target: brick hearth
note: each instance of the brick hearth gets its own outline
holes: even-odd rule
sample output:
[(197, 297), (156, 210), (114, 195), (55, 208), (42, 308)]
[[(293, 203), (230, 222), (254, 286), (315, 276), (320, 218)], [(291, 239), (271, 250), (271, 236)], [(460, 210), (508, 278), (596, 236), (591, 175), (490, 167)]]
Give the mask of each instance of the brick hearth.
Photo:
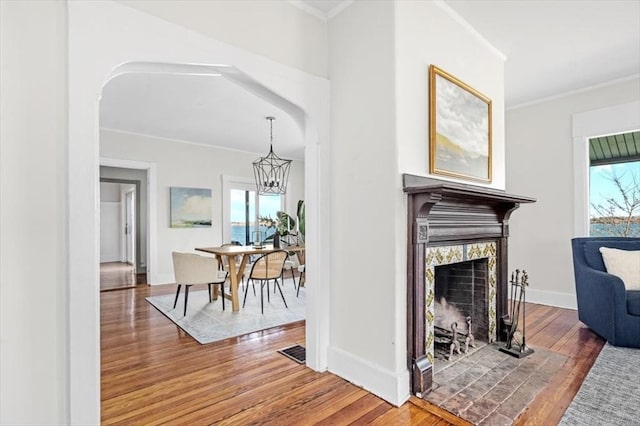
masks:
[(451, 364), (435, 373), (432, 391), (423, 397), (428, 401), (474, 424), (487, 425), (511, 425), (519, 415), (542, 389), (549, 383), (554, 375), (567, 360), (567, 356), (537, 348), (535, 353), (525, 358), (515, 358), (498, 351), (498, 344), (492, 344), (484, 347), (465, 358)]

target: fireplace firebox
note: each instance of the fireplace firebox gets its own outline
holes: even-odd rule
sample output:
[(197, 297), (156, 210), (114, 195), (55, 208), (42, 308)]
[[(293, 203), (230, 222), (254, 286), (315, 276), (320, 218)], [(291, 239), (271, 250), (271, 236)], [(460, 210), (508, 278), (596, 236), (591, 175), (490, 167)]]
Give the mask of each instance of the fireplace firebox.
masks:
[[(514, 195), (502, 191), (404, 174), (403, 178), (404, 190), (408, 196), (408, 257), (407, 330), (408, 366), (411, 372), (411, 387), (414, 394), (421, 395), (431, 391), (434, 368), (436, 340), (443, 342), (443, 336), (451, 335), (452, 322), (461, 343), (468, 331), (466, 320), (471, 317), (471, 334), (480, 341), (504, 340), (506, 336), (508, 279), (507, 248), (510, 215), (522, 203), (533, 203), (536, 199)], [(445, 312), (457, 312), (457, 321), (446, 317)], [(438, 284), (442, 280), (447, 284)], [(465, 324), (459, 324), (464, 318)]]
[(434, 306), (434, 365), (438, 360), (448, 362), (454, 360), (454, 349), (460, 354), (460, 349), (465, 354), (469, 353), (470, 347), (476, 347), (478, 342), (487, 342), (494, 340), (490, 328), (491, 322), (489, 308), (490, 302), (488, 257), (474, 260), (444, 265), (435, 267), (434, 294), (435, 299)]

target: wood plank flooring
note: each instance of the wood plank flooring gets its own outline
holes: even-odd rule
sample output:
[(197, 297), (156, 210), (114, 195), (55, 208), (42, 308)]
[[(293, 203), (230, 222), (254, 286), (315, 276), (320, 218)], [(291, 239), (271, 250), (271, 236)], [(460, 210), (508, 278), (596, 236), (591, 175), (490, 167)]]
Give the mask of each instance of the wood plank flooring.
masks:
[(146, 284), (146, 273), (136, 274), (134, 266), (130, 264), (122, 262), (106, 262), (100, 264), (100, 291), (107, 291), (125, 288), (131, 288), (139, 284)]
[[(149, 295), (173, 293), (176, 286), (141, 286), (131, 289), (101, 293), (102, 399), (102, 423), (107, 424), (181, 424), (198, 425), (202, 424), (355, 425), (433, 425), (467, 424), (453, 416), (440, 417), (430, 404), (414, 397), (398, 408), (330, 373), (317, 373), (278, 354), (276, 350), (295, 344), (305, 344), (304, 321), (207, 345), (200, 345), (144, 300)], [(519, 419), (516, 424), (556, 424), (575, 394), (602, 347), (604, 342), (578, 322), (576, 311), (529, 304), (527, 308), (527, 337), (530, 344), (552, 349), (570, 357), (568, 362)]]

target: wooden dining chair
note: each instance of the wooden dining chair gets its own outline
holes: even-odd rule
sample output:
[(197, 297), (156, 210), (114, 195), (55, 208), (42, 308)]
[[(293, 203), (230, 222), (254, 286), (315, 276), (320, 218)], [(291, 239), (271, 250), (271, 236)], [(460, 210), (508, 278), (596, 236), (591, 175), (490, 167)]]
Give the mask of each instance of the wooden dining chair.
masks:
[[(289, 258), (285, 261), (284, 268), (285, 271), (290, 271), (292, 281), (294, 285), (294, 289), (298, 288), (299, 283), (296, 282), (295, 273), (296, 270), (299, 270), (300, 264), (298, 257), (295, 253), (290, 253)], [(294, 235), (284, 235), (281, 239), (282, 248), (286, 250), (288, 246), (294, 246), (298, 244), (298, 237)], [(284, 278), (283, 281), (284, 284)]]
[(184, 314), (186, 317), (189, 288), (193, 285), (204, 284), (208, 284), (209, 302), (212, 302), (212, 285), (219, 285), (221, 288), (222, 308), (225, 309), (224, 285), (228, 272), (219, 270), (218, 262), (216, 258), (202, 256), (190, 253), (172, 252), (175, 281), (178, 286), (174, 302), (173, 309), (176, 305), (182, 285), (185, 286)]
[(296, 295), (296, 297), (300, 297), (299, 296), (301, 285), (304, 281), (305, 283), (305, 275), (306, 265), (301, 263), (298, 267), (299, 277)]
[[(288, 258), (288, 252), (284, 250), (280, 250), (268, 253), (261, 256), (256, 260), (251, 269), (248, 279), (253, 282), (260, 281), (261, 297), (261, 311), (264, 315), (264, 287), (267, 286), (267, 296), (268, 302), (270, 302), (269, 287), (269, 282), (274, 280), (274, 286), (276, 286), (280, 293), (285, 306), (288, 307), (279, 282), (282, 278), (285, 263)], [(245, 293), (243, 303), (245, 307), (248, 290), (248, 284), (245, 288)]]

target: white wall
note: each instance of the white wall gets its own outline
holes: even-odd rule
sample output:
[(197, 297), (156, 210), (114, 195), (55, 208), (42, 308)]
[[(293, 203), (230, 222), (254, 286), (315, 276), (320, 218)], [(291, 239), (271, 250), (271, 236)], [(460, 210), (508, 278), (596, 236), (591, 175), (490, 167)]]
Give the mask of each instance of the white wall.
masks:
[(121, 202), (109, 202), (101, 201), (100, 206), (100, 262), (117, 262), (121, 260), (120, 250), (121, 246), (121, 237), (120, 233), (121, 229)]
[(66, 225), (65, 145), (67, 138), (67, 94), (66, 2), (14, 2), (0, 1), (0, 192), (2, 199), (0, 205), (0, 420), (2, 425), (64, 424), (68, 423), (67, 376), (66, 290), (67, 264), (65, 239)]
[[(393, 197), (395, 204), (395, 227), (396, 339), (396, 369), (406, 368), (406, 323), (407, 307), (406, 303), (407, 275), (407, 199), (402, 190), (401, 173), (429, 176), (429, 66), (433, 64), (458, 78), (491, 99), (492, 103), (492, 181), (488, 183), (462, 182), (504, 190), (505, 182), (504, 93), (504, 56), (492, 46), (442, 2), (415, 2), (396, 2), (395, 25), (395, 73), (397, 166), (398, 170)], [(431, 174), (432, 178), (457, 181), (455, 179)]]
[(121, 241), (122, 235), (121, 214), (120, 189), (121, 185), (117, 183), (100, 182), (100, 262), (116, 262), (121, 260)]
[(493, 100), (493, 181), (486, 186), (504, 189), (504, 57), (450, 13), (448, 7), (430, 2), (379, 2), (356, 2), (329, 23), (329, 74), (332, 84), (332, 231), (331, 324), (329, 369), (395, 404), (401, 404), (409, 395), (409, 380), (406, 361), (406, 198), (402, 190), (401, 172), (428, 176), (428, 66), (434, 64), (453, 74)]
[(100, 182), (100, 202), (120, 202), (121, 183)]
[(191, 0), (122, 0), (121, 3), (218, 40), (247, 50), (274, 60), (278, 62), (318, 76), (327, 77), (328, 43), (327, 24), (293, 6), (286, 1), (272, 0), (219, 0), (213, 1)]
[(408, 391), (408, 378), (404, 375), (405, 365), (398, 371), (396, 345), (403, 346), (404, 337), (398, 333), (396, 310), (395, 229), (394, 225), (395, 207), (393, 201), (396, 194), (398, 178), (395, 138), (394, 55), (394, 3), (381, 2), (356, 2), (330, 22), (330, 68), (331, 90), (332, 236), (331, 313), (329, 363), (330, 370), (394, 403), (401, 403)]
[[(222, 174), (253, 179), (252, 162), (262, 154), (258, 153), (250, 153), (216, 148), (135, 134), (106, 130), (100, 131), (100, 157), (156, 163), (157, 177), (156, 199), (157, 203), (157, 224), (156, 233), (158, 264), (156, 269), (158, 276), (157, 281), (149, 284), (174, 283), (171, 255), (171, 251), (193, 251), (196, 246), (214, 246), (222, 243)], [(211, 228), (196, 228), (190, 229), (170, 228), (170, 187), (212, 188), (213, 215)], [(304, 161), (294, 160), (291, 167), (288, 189), (286, 196), (287, 211), (294, 213), (297, 200), (304, 198)]]
[(507, 111), (506, 117), (507, 155), (507, 191), (537, 198), (536, 203), (523, 206), (512, 215), (510, 230), (510, 269), (520, 268), (528, 271), (530, 278), (530, 289), (527, 295), (528, 301), (556, 306), (576, 308), (576, 304), (570, 239), (575, 235), (576, 219), (574, 212), (574, 197), (579, 189), (574, 186), (574, 166), (572, 128), (572, 115), (579, 113), (640, 100), (640, 80), (636, 79), (581, 92)]
[[(505, 180), (504, 93), (504, 57), (474, 31), (460, 23), (449, 7), (438, 2), (409, 2), (398, 2), (396, 8), (396, 85), (397, 107), (396, 112), (398, 147), (398, 161), (400, 172), (429, 177), (429, 97), (428, 68), (432, 63), (479, 91), (492, 100), (492, 183), (482, 185), (504, 190)], [(430, 177), (447, 180), (454, 179), (436, 175)]]

